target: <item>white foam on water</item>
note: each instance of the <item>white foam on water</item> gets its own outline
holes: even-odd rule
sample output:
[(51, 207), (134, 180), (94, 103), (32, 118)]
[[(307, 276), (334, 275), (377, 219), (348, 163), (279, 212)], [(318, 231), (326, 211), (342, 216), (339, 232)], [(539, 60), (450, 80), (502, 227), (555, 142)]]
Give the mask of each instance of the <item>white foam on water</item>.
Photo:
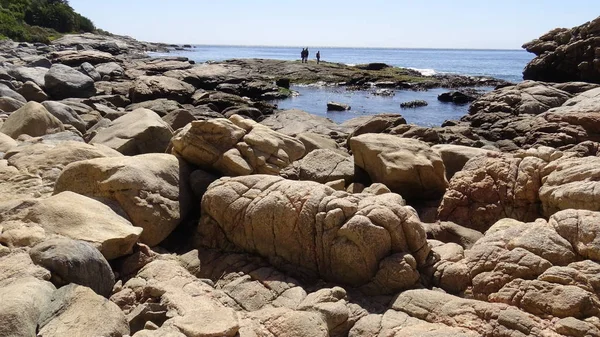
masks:
[(437, 72), (433, 69), (424, 69), (408, 67), (407, 69), (415, 70), (416, 71), (420, 73), (424, 76), (433, 76), (437, 74)]
[(356, 66), (356, 64), (350, 63), (345, 63), (346, 66), (351, 66), (352, 67)]

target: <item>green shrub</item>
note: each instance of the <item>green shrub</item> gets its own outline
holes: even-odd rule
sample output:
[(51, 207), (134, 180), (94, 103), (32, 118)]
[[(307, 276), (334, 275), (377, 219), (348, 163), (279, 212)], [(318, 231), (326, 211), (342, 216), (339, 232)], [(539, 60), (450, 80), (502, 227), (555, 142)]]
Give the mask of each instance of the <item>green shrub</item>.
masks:
[(92, 21), (85, 17), (73, 11), (67, 0), (0, 0), (0, 35), (19, 41), (43, 42), (47, 43), (58, 36), (62, 33), (82, 32), (91, 32), (95, 31), (95, 27)]

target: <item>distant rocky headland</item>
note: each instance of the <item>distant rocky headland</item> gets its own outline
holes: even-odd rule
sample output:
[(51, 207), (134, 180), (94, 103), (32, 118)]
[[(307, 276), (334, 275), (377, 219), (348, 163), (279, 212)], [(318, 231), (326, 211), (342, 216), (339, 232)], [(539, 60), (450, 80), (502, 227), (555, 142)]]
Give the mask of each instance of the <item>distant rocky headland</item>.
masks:
[[(0, 327), (0, 336), (93, 336), (176, 337), (241, 336), (291, 337), (300, 336), (600, 336), (600, 17), (577, 28), (554, 30), (524, 46), (538, 56), (524, 69), (525, 82), (515, 83), (470, 76), (425, 76), (413, 71), (375, 63), (356, 66), (256, 59), (197, 64), (183, 57), (149, 58), (145, 53), (170, 47), (124, 37), (92, 34), (65, 35), (49, 44), (0, 41)], [(466, 116), (432, 128), (409, 125), (401, 115), (387, 114), (356, 118), (341, 124), (297, 110), (279, 110), (272, 100), (290, 96), (290, 85), (321, 82), (356, 88), (374, 87), (414, 90), (492, 86), (497, 88), (473, 101)], [(461, 94), (450, 93), (443, 99), (465, 101)]]

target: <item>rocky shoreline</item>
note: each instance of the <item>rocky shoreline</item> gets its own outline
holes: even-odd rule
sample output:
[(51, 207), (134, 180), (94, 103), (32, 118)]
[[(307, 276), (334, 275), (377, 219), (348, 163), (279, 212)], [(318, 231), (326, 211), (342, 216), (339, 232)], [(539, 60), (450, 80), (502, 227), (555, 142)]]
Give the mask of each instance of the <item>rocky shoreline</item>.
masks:
[[(594, 73), (600, 57), (587, 52), (600, 38), (600, 18), (570, 30), (556, 30), (527, 45), (541, 55), (527, 67), (528, 80), (513, 85), (468, 77), (424, 77), (413, 72), (374, 64), (355, 67), (270, 60), (235, 60), (197, 65), (184, 58), (147, 58), (145, 52), (168, 47), (116, 36), (68, 35), (48, 45), (0, 41), (0, 299), (0, 336), (188, 336), (267, 336), (600, 336), (600, 165), (600, 87)], [(280, 111), (270, 100), (289, 96), (289, 84), (320, 81), (357, 87), (372, 86), (411, 89), (489, 85), (499, 86), (471, 103), (467, 116), (434, 128), (409, 125), (400, 114), (385, 114), (356, 118), (340, 125), (299, 110)], [(534, 68), (549, 64), (559, 66), (564, 59), (551, 54), (560, 49), (587, 51), (572, 54), (562, 71), (577, 71), (546, 83)]]

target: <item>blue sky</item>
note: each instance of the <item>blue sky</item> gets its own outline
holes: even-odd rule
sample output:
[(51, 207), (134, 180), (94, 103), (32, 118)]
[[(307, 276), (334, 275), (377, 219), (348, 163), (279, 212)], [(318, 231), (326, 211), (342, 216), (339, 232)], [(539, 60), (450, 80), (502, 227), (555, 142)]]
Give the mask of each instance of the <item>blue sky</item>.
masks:
[(316, 46), (371, 47), (517, 49), (524, 43), (556, 27), (572, 27), (593, 19), (600, 14), (600, 0), (594, 0), (479, 0), (372, 0), (366, 1), (290, 0), (69, 0), (75, 10), (91, 19), (98, 27), (117, 34), (128, 35), (140, 40), (156, 42), (177, 43), (233, 45)]

